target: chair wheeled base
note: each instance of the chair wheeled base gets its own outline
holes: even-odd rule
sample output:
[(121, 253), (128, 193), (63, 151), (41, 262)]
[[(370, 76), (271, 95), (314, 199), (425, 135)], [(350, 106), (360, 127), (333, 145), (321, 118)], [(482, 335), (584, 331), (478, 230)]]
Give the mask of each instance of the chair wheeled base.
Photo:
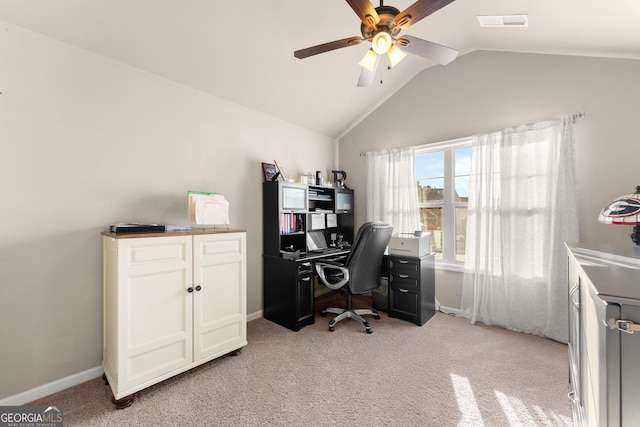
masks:
[(366, 333), (371, 334), (373, 331), (367, 320), (362, 317), (364, 315), (373, 315), (376, 320), (381, 319), (378, 313), (369, 309), (352, 309), (352, 294), (347, 294), (347, 309), (337, 308), (328, 308), (321, 311), (321, 316), (325, 317), (327, 313), (338, 314), (335, 318), (330, 321), (328, 327), (329, 331), (334, 332), (336, 323), (337, 323), (345, 319), (350, 318), (359, 321), (365, 325)]

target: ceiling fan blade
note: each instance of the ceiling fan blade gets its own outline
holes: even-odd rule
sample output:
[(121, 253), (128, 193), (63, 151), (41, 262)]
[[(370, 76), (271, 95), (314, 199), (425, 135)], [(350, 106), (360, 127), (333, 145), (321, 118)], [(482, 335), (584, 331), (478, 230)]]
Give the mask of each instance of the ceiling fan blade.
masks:
[(299, 59), (303, 59), (311, 56), (323, 53), (341, 48), (352, 46), (360, 44), (364, 39), (358, 36), (355, 36), (322, 44), (299, 50), (294, 52), (294, 56)]
[(455, 59), (458, 54), (457, 50), (418, 38), (412, 36), (406, 35), (401, 37), (397, 41), (397, 45), (401, 47), (402, 50), (425, 58), (439, 64), (446, 65)]
[(369, 26), (375, 28), (380, 21), (380, 17), (372, 4), (369, 0), (346, 0), (347, 2), (359, 17), (364, 24)]
[(418, 0), (397, 15), (395, 21), (398, 27), (402, 29), (406, 29), (417, 22), (444, 7), (453, 2), (455, 0)]
[(357, 87), (365, 87), (371, 85), (375, 77), (376, 71), (380, 62), (381, 55), (378, 55), (372, 71), (362, 68), (360, 76), (358, 82)]

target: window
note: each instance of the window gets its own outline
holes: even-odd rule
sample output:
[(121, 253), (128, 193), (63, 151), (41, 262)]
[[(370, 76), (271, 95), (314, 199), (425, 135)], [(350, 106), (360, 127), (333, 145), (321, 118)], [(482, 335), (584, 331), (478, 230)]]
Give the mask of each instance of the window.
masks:
[(471, 139), (463, 139), (444, 143), (424, 145), (417, 148), (415, 157), (418, 197), (422, 230), (430, 232), (432, 249), (440, 265), (447, 265), (455, 269), (459, 268), (464, 260), (468, 196), (469, 196), (469, 181), (471, 161)]

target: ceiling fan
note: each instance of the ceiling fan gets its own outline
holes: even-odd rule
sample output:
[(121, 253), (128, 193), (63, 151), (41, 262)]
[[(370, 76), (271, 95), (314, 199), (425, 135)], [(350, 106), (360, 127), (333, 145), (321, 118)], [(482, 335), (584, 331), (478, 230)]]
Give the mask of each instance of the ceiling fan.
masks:
[(392, 67), (406, 56), (406, 52), (420, 56), (440, 64), (445, 65), (454, 60), (459, 51), (429, 41), (407, 35), (398, 37), (400, 31), (407, 28), (449, 4), (455, 0), (418, 0), (401, 12), (393, 6), (385, 6), (380, 0), (380, 6), (374, 8), (369, 0), (346, 0), (362, 21), (361, 28), (362, 37), (356, 36), (330, 42), (295, 51), (294, 57), (301, 59), (341, 48), (357, 45), (364, 41), (369, 41), (373, 44), (365, 56), (358, 64), (363, 68), (357, 86), (367, 86), (372, 83), (382, 55), (386, 53)]

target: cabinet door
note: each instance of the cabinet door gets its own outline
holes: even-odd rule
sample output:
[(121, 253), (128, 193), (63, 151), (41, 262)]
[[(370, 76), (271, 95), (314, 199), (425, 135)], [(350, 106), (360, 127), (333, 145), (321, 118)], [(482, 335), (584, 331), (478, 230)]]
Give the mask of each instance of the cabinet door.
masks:
[[(640, 405), (638, 405), (638, 396), (640, 396), (640, 333), (627, 334), (623, 332), (619, 332), (620, 340), (620, 364), (621, 374), (620, 378), (621, 384), (620, 398), (621, 408), (621, 426), (630, 426), (637, 425), (640, 418)], [(640, 324), (640, 306), (634, 305), (622, 305), (620, 317)]]
[(246, 345), (246, 240), (245, 233), (222, 233), (217, 234), (193, 236), (194, 242), (193, 270), (194, 274), (194, 311), (193, 315), (194, 329), (194, 361), (207, 357), (216, 357)]
[(620, 332), (612, 329), (607, 325), (607, 319), (620, 319), (620, 304), (607, 302), (601, 299), (592, 283), (586, 275), (580, 275), (581, 295), (581, 315), (583, 316), (582, 353), (580, 359), (582, 376), (580, 380), (583, 387), (585, 426), (620, 426)]
[(402, 288), (389, 287), (388, 291), (389, 293), (389, 315), (393, 317), (397, 317), (416, 322), (418, 321), (418, 314), (420, 305), (419, 296), (417, 292)]
[(581, 316), (580, 312), (581, 296), (581, 288), (579, 272), (579, 266), (573, 257), (570, 254), (568, 268), (568, 285), (569, 333), (568, 337), (569, 373), (570, 397), (572, 401), (572, 410), (574, 417), (574, 425), (579, 426), (584, 425), (583, 404), (584, 399), (583, 394), (584, 387), (582, 383), (583, 377), (582, 371), (584, 364), (580, 359), (582, 352), (581, 327)]
[(192, 362), (192, 296), (187, 290), (192, 283), (191, 270), (191, 252), (192, 248), (190, 235), (162, 238), (140, 238), (119, 240), (118, 255), (117, 327), (119, 355), (118, 372), (118, 389), (125, 390), (184, 366)]
[(297, 284), (297, 320), (298, 324), (308, 324), (313, 323), (314, 311), (314, 289), (313, 272), (311, 271), (298, 275)]

